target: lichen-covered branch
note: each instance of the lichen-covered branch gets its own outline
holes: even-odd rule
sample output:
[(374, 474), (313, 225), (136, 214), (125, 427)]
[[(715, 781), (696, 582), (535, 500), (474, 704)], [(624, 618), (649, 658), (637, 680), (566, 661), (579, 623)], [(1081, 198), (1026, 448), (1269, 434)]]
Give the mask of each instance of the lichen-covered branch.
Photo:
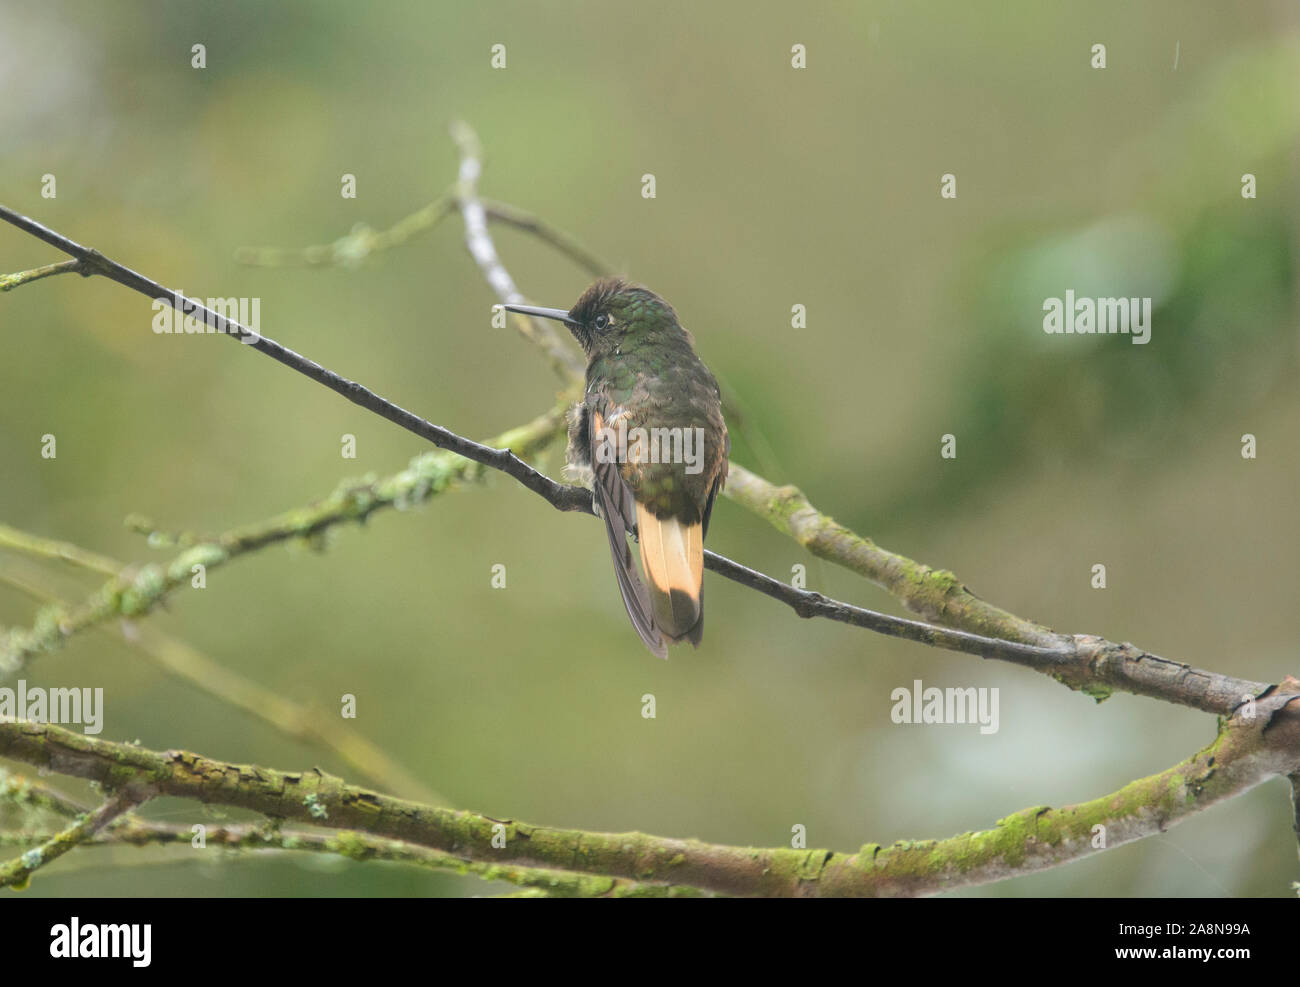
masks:
[[(332, 854), (358, 862), (375, 861), (416, 866), (432, 870), (475, 876), (487, 881), (498, 880), (543, 891), (547, 897), (698, 897), (709, 894), (692, 887), (644, 883), (627, 879), (470, 860), (423, 846), (375, 836), (354, 830), (316, 831), (255, 823), (203, 827), (202, 846), (195, 847), (196, 834), (192, 825), (161, 822), (125, 815), (81, 843), (83, 847), (112, 846), (150, 847), (155, 846), (185, 847), (199, 854), (212, 851), (246, 851), (257, 854), (274, 853)], [(0, 834), (0, 846), (51, 840), (58, 834), (30, 830), (25, 833)]]
[[(416, 457), (405, 470), (383, 479), (367, 479), (343, 483), (327, 498), (261, 522), (212, 536), (185, 535), (176, 540), (188, 546), (168, 563), (123, 568), (86, 601), (76, 606), (53, 605), (41, 609), (32, 628), (12, 628), (0, 636), (0, 677), (19, 672), (34, 655), (55, 649), (75, 634), (118, 617), (137, 617), (148, 613), (166, 597), (191, 583), (198, 565), (210, 572), (238, 557), (271, 544), (296, 540), (318, 541), (328, 529), (345, 522), (364, 523), (377, 509), (411, 507), (461, 482), (481, 476), (480, 466), (451, 453), (429, 452)], [(537, 454), (559, 434), (564, 415), (563, 403), (528, 424), (497, 437), (493, 442), (527, 457)]]
[(732, 462), (725, 492), (728, 498), (765, 519), (817, 557), (839, 564), (867, 578), (899, 600), (907, 609), (925, 619), (983, 635), (1056, 648), (1065, 643), (1065, 637), (1044, 626), (1028, 621), (975, 597), (952, 572), (935, 569), (877, 546), (873, 541), (854, 532), (817, 510), (796, 486), (777, 486)]
[(856, 852), (740, 847), (632, 833), (599, 833), (542, 826), (465, 811), (422, 805), (353, 786), (321, 771), (285, 772), (257, 766), (224, 763), (184, 751), (159, 752), (95, 739), (54, 726), (23, 721), (0, 723), (0, 755), (59, 773), (98, 781), (108, 791), (164, 795), (253, 810), (273, 819), (315, 827), (340, 828), (429, 848), (479, 863), (571, 871), (654, 884), (685, 886), (727, 895), (812, 897), (834, 896), (917, 895), (970, 886), (1059, 865), (1160, 832), (1186, 818), (1276, 776), (1300, 771), (1300, 694), (1276, 692), (1258, 701), (1249, 718), (1244, 712), (1223, 722), (1215, 742), (1178, 765), (1095, 800), (1057, 809), (1034, 807), (1000, 820), (993, 829), (938, 841), (902, 842), (886, 848), (869, 843)]
[(1115, 689), (1185, 705), (1222, 715), (1229, 714), (1248, 698), (1261, 695), (1270, 684), (1209, 672), (1146, 652), (1130, 644), (1112, 642), (1090, 635), (1065, 635), (1015, 615), (977, 597), (950, 571), (938, 570), (882, 548), (816, 509), (796, 486), (776, 486), (733, 462), (724, 495), (764, 518), (816, 556), (849, 568), (882, 588), (923, 619), (983, 636), (1035, 645), (1048, 651), (1045, 660), (1018, 662), (1048, 674), (1070, 687), (1102, 701)]
[(19, 286), (52, 276), (68, 273), (86, 273), (82, 261), (78, 259), (53, 263), (29, 270), (6, 275), (0, 275), (0, 291), (10, 291)]
[(22, 775), (13, 774), (0, 766), (0, 804), (6, 803), (24, 810), (49, 813), (73, 819), (89, 811), (87, 807), (37, 781)]
[(33, 872), (58, 858), (92, 837), (110, 822), (137, 805), (147, 797), (125, 792), (112, 794), (95, 812), (80, 817), (69, 827), (51, 836), (38, 846), (0, 865), (0, 887), (25, 888)]

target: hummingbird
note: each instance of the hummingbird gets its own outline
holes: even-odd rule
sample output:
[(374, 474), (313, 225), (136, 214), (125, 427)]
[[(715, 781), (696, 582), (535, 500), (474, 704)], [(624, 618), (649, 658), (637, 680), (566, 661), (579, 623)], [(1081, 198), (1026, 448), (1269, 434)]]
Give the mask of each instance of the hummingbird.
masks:
[[(604, 520), (620, 593), (633, 626), (653, 655), (666, 659), (668, 644), (688, 640), (697, 647), (703, 632), (702, 597), (703, 545), (716, 495), (726, 481), (730, 445), (717, 381), (695, 352), (693, 337), (681, 324), (672, 306), (654, 291), (618, 278), (603, 278), (590, 285), (570, 310), (510, 304), (507, 310), (563, 322), (583, 348), (587, 358), (585, 395), (569, 416), (567, 459), (572, 470), (584, 476), (590, 471), (594, 512)], [(636, 536), (644, 581), (638, 576), (627, 535)]]

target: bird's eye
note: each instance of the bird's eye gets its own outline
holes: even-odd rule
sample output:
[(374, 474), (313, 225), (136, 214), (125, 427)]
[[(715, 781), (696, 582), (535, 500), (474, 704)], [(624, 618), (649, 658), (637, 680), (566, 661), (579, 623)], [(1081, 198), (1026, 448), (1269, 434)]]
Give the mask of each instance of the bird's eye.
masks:
[(594, 321), (594, 328), (599, 331), (604, 331), (610, 325), (610, 320), (608, 316), (604, 314), (599, 314)]

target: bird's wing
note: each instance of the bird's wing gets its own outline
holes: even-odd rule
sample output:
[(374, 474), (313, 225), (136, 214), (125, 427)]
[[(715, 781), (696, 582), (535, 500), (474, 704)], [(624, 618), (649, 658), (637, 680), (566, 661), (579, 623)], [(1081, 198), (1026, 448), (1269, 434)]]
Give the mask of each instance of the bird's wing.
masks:
[(715, 499), (718, 492), (724, 488), (729, 469), (730, 440), (724, 424), (724, 445), (720, 465), (716, 477), (709, 490), (705, 507), (702, 513), (703, 535), (707, 537), (708, 528)]
[(599, 451), (603, 441), (602, 434), (609, 409), (607, 401), (592, 394), (588, 430), (594, 494), (602, 512), (620, 593), (632, 623), (641, 638), (652, 653), (661, 658), (667, 658), (667, 646), (655, 623), (650, 595), (645, 585), (639, 577), (627, 535), (632, 531), (637, 513), (636, 502), (632, 491), (621, 475), (616, 457)]

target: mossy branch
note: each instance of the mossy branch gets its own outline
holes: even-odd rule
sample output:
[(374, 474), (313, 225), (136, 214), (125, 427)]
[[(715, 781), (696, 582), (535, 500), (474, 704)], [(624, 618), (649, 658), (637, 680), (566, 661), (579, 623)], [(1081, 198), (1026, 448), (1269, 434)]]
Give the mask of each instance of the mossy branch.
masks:
[(87, 807), (63, 794), (52, 789), (42, 782), (0, 768), (0, 804), (9, 804), (23, 810), (52, 814), (67, 818), (75, 818), (89, 811)]
[[(594, 898), (599, 897), (698, 897), (710, 894), (694, 888), (667, 884), (651, 884), (627, 879), (472, 860), (408, 842), (378, 837), (355, 830), (314, 831), (261, 823), (211, 826), (204, 823), (199, 845), (194, 825), (145, 820), (132, 814), (123, 816), (79, 842), (82, 847), (175, 847), (195, 851), (173, 859), (202, 859), (200, 855), (211, 851), (232, 853), (333, 855), (357, 862), (385, 862), (500, 881), (538, 890), (548, 897)], [(53, 841), (59, 834), (40, 830), (15, 833), (0, 833), (0, 846)]]
[[(1214, 743), (1177, 765), (1098, 799), (1062, 808), (1032, 807), (1000, 820), (992, 829), (936, 841), (903, 841), (887, 847), (869, 843), (856, 852), (740, 847), (632, 833), (602, 833), (534, 825), (523, 821), (419, 804), (353, 786), (318, 769), (298, 773), (222, 762), (182, 750), (159, 752), (87, 737), (56, 726), (21, 721), (0, 723), (0, 755), (59, 773), (95, 781), (114, 794), (95, 815), (72, 826), (46, 845), (60, 853), (90, 838), (130, 805), (151, 797), (168, 796), (251, 810), (277, 821), (357, 831), (354, 857), (383, 856), (379, 850), (367, 850), (366, 837), (397, 841), (455, 856), (466, 865), (553, 870), (729, 895), (793, 897), (918, 895), (971, 886), (1061, 865), (1163, 831), (1194, 814), (1272, 778), (1300, 771), (1300, 693), (1278, 693), (1259, 701), (1254, 710), (1223, 721)], [(43, 862), (28, 856), (0, 868), (0, 885), (8, 874), (22, 879)], [(486, 877), (504, 873), (470, 869)]]
[(0, 866), (0, 887), (13, 887), (20, 890), (26, 887), (33, 872), (57, 859), (92, 837), (109, 823), (141, 802), (145, 797), (134, 794), (118, 793), (110, 797), (94, 812), (81, 816), (67, 828), (50, 836), (37, 847), (27, 851)]
[[(68, 637), (118, 617), (134, 618), (145, 615), (176, 590), (190, 585), (196, 565), (210, 572), (242, 556), (272, 544), (299, 541), (317, 544), (327, 530), (344, 522), (363, 523), (378, 509), (411, 507), (457, 484), (482, 477), (482, 465), (450, 453), (428, 452), (413, 459), (406, 470), (382, 479), (368, 478), (343, 483), (327, 498), (269, 519), (212, 536), (185, 534), (155, 540), (176, 542), (185, 548), (168, 563), (123, 568), (99, 557), (116, 574), (85, 602), (74, 607), (56, 606), (43, 608), (32, 628), (12, 628), (0, 637), (0, 678), (20, 672), (35, 655), (59, 648)], [(519, 456), (532, 457), (557, 437), (564, 417), (564, 402), (545, 414), (492, 440)], [(50, 558), (67, 558), (66, 546), (5, 527), (0, 528), (0, 547), (13, 547), (30, 553), (36, 544), (45, 544)]]
[(1270, 688), (1270, 684), (1223, 675), (1151, 654), (1127, 643), (1117, 643), (1091, 635), (1066, 635), (1015, 615), (977, 597), (952, 571), (940, 570), (882, 548), (816, 509), (796, 486), (777, 486), (732, 462), (724, 495), (765, 519), (816, 556), (846, 567), (885, 590), (912, 612), (930, 621), (977, 635), (1033, 645), (1049, 651), (1044, 660), (1018, 660), (1101, 702), (1117, 689), (1224, 715)]
[(48, 277), (68, 273), (76, 273), (87, 274), (81, 259), (73, 259), (42, 266), (34, 269), (0, 276), (0, 291), (6, 292), (18, 287)]

